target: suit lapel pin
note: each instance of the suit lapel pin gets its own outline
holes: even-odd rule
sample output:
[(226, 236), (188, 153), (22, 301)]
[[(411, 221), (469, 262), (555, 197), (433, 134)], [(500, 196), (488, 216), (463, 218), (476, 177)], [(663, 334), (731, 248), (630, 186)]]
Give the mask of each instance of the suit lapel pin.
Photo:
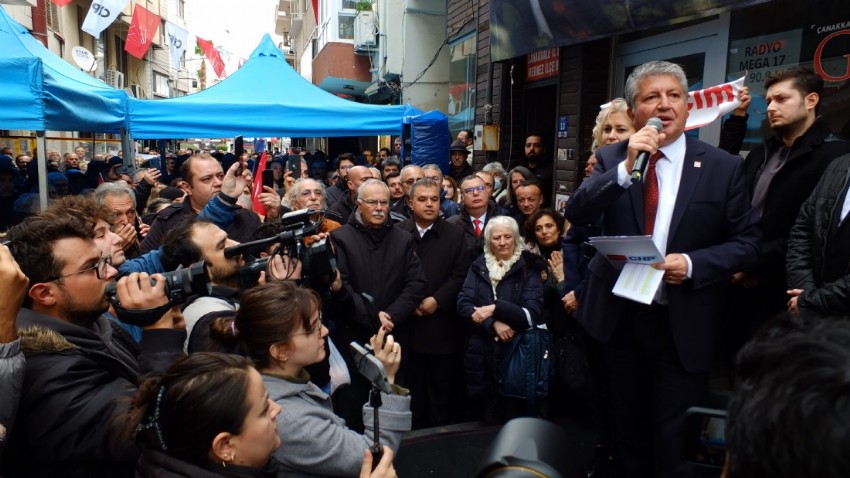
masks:
[(701, 161), (694, 161), (694, 167), (697, 168), (701, 168)]

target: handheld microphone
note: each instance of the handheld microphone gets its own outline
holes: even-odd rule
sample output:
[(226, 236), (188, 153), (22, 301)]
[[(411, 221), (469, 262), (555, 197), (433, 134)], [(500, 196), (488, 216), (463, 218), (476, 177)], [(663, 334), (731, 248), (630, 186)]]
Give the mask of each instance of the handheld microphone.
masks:
[[(651, 155), (648, 151), (641, 151), (636, 158), (631, 174), (632, 183), (643, 180), (643, 175)], [(658, 117), (652, 117), (647, 121), (646, 125), (655, 128), (660, 133), (663, 128), (663, 123)]]

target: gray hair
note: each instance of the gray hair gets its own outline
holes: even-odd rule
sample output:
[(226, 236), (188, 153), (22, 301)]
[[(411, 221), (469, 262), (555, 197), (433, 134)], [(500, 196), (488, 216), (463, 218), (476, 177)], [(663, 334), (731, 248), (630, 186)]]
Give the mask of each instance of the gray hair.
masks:
[(687, 95), (688, 89), (687, 78), (683, 69), (680, 65), (664, 61), (651, 61), (640, 65), (634, 69), (627, 79), (625, 86), (625, 98), (630, 108), (634, 109), (636, 97), (638, 93), (638, 83), (647, 77), (658, 75), (667, 75), (675, 77), (681, 84), (683, 92)]
[(440, 191), (442, 187), (441, 184), (433, 180), (426, 178), (418, 180), (411, 186), (409, 193), (409, 197), (412, 199), (414, 197), (415, 191), (418, 187), (435, 187)]
[(386, 194), (387, 198), (391, 197), (390, 196), (390, 191), (387, 185), (382, 181), (373, 178), (365, 181), (358, 187), (355, 199), (358, 203), (366, 187), (373, 185), (380, 185)]
[(420, 168), (423, 170), (423, 175), (426, 170), (429, 171), (433, 170), (440, 174), (440, 181), (442, 181), (443, 177), (442, 171), (439, 165), (431, 163), (429, 164), (424, 165)]
[(482, 171), (490, 173), (492, 175), (499, 175), (503, 177), (507, 174), (501, 162), (495, 161), (486, 164), (482, 169)]
[(129, 186), (122, 182), (105, 182), (98, 186), (95, 191), (95, 199), (100, 204), (105, 204), (105, 196), (117, 196), (128, 195), (131, 199), (135, 208), (137, 207), (135, 194)]
[(312, 178), (298, 178), (295, 182), (290, 192), (290, 199), (296, 199), (300, 194), (304, 186), (304, 183), (308, 181), (312, 181), (318, 184), (322, 191), (323, 199), (325, 196), (326, 190), (325, 186), (322, 181), (319, 181)]
[(520, 235), (519, 226), (516, 220), (509, 216), (495, 216), (488, 219), (484, 230), (485, 248), (492, 253), (490, 249), (490, 243), (493, 232), (493, 228), (499, 226), (508, 228), (511, 232), (515, 241), (515, 251), (524, 249), (523, 242)]
[(401, 168), (401, 163), (397, 156), (390, 156), (383, 161), (381, 165), (381, 169), (382, 169), (388, 165), (394, 165), (400, 168)]

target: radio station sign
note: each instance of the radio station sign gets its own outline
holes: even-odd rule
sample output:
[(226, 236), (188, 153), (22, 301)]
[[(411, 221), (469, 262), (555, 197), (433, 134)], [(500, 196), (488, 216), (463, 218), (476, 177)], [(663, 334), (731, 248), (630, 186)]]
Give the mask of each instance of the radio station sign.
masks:
[(527, 55), (526, 62), (526, 81), (534, 81), (557, 76), (559, 72), (559, 48), (552, 48), (531, 53)]
[(746, 82), (751, 94), (764, 94), (763, 84), (768, 73), (786, 69), (800, 63), (800, 56), (802, 40), (802, 28), (789, 31), (737, 40), (731, 42), (728, 70), (730, 77), (734, 77), (746, 75)]

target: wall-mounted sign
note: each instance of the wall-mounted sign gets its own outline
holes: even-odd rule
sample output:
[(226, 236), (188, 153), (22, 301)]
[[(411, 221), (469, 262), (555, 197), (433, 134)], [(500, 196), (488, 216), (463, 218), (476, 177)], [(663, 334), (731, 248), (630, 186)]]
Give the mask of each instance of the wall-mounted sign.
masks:
[(559, 73), (559, 48), (552, 48), (531, 53), (527, 55), (526, 64), (526, 81), (533, 81), (555, 76)]

